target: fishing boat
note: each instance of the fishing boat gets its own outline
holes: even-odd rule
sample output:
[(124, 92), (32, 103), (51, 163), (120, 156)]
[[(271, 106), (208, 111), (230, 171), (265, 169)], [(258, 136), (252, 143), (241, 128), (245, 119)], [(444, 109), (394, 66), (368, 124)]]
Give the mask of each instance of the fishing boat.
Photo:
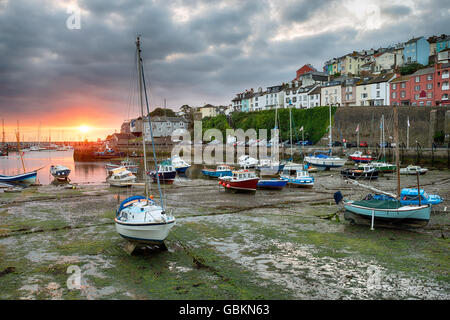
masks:
[(378, 179), (378, 175), (379, 173), (373, 166), (365, 164), (361, 169), (358, 169), (348, 168), (341, 171), (341, 175), (345, 178), (350, 179), (358, 179), (371, 180)]
[(291, 171), (285, 170), (283, 170), (283, 172), (280, 177), (282, 179), (286, 181), (287, 181), (288, 185), (294, 187), (299, 187), (312, 188), (314, 185), (314, 177), (311, 176), (307, 171), (301, 170), (296, 170), (294, 175), (291, 174)]
[(25, 185), (31, 185), (36, 183), (37, 175), (37, 170), (35, 170), (35, 171), (23, 173), (24, 174), (12, 175), (0, 175), (0, 183), (14, 184)]
[(71, 171), (70, 169), (64, 166), (60, 165), (51, 165), (50, 170), (51, 175), (58, 180), (67, 180), (69, 175)]
[(187, 169), (191, 168), (190, 167), (190, 164), (185, 161), (185, 160), (178, 156), (175, 156), (171, 158), (172, 163), (177, 173), (186, 173)]
[(109, 163), (105, 165), (106, 170), (109, 172), (115, 169), (120, 167), (124, 167), (129, 171), (133, 173), (137, 173), (139, 167), (134, 161), (130, 160), (124, 160), (120, 162), (120, 164)]
[[(399, 223), (411, 226), (421, 226), (427, 224), (430, 218), (431, 208), (431, 204), (409, 205), (402, 204), (400, 200), (400, 172), (397, 170), (397, 193), (393, 194), (381, 191), (380, 193), (394, 198), (394, 200), (382, 200), (372, 199), (355, 201), (343, 199), (341, 192), (335, 193), (335, 201), (338, 203), (343, 200), (345, 210), (344, 218), (352, 222), (357, 222), (360, 218), (364, 220), (371, 219), (371, 229), (373, 229), (375, 219), (381, 221), (395, 224)], [(398, 111), (396, 105), (393, 106), (394, 118), (394, 140), (396, 143), (395, 155), (397, 168), (399, 167)], [(354, 184), (376, 191), (380, 191), (369, 186), (365, 186), (354, 180)], [(419, 186), (419, 176), (416, 171)]]
[(223, 186), (226, 190), (230, 190), (246, 192), (256, 192), (257, 186), (259, 179), (256, 175), (254, 171), (245, 170), (233, 171), (232, 176), (224, 176), (219, 178), (219, 184)]
[[(115, 224), (116, 230), (121, 236), (129, 241), (132, 247), (128, 252), (132, 252), (136, 246), (141, 245), (155, 244), (159, 245), (163, 248), (165, 248), (164, 240), (166, 239), (171, 229), (175, 224), (175, 220), (174, 216), (166, 211), (160, 185), (159, 174), (156, 175), (156, 179), (160, 198), (160, 206), (148, 194), (149, 192), (147, 174), (144, 175), (145, 185), (145, 196), (138, 195), (129, 197), (122, 202), (116, 211)], [(153, 151), (153, 156), (156, 169), (157, 167), (156, 152), (155, 148), (149, 107), (145, 83), (144, 69), (142, 63), (140, 44), (140, 38), (137, 36), (136, 46), (137, 54), (137, 62), (139, 89), (139, 98), (141, 109), (141, 115), (144, 119), (143, 103), (143, 93), (145, 93), (145, 100), (148, 118)], [(144, 172), (147, 172), (147, 165), (145, 137), (142, 140), (144, 163)]]
[(244, 156), (239, 157), (238, 161), (240, 166), (243, 168), (256, 168), (256, 167), (258, 164), (258, 160), (249, 156), (250, 155), (242, 155)]
[(202, 174), (203, 174), (210, 177), (218, 178), (226, 176), (231, 176), (232, 174), (232, 169), (230, 166), (226, 165), (220, 165), (215, 169), (208, 169), (206, 168), (202, 169)]
[(368, 163), (376, 159), (375, 157), (368, 155), (363, 155), (361, 151), (356, 151), (348, 157), (348, 158), (356, 163)]
[[(395, 164), (391, 164), (384, 162), (373, 161), (369, 163), (370, 165), (371, 166), (375, 168), (378, 172), (383, 173), (392, 173), (396, 170), (396, 166)], [(363, 170), (365, 164), (362, 164), (358, 166), (358, 169)]]
[(111, 170), (111, 174), (107, 177), (106, 181), (112, 186), (119, 187), (125, 187), (130, 186), (134, 183), (136, 182), (136, 177), (133, 173), (129, 171), (124, 167), (120, 167), (115, 169)]
[(270, 158), (259, 159), (259, 164), (257, 165), (256, 170), (260, 171), (262, 175), (274, 175), (283, 170), (285, 164)]
[(158, 166), (157, 171), (153, 170), (153, 171), (148, 172), (148, 175), (152, 177), (154, 182), (158, 182), (157, 181), (158, 178), (161, 183), (169, 184), (173, 184), (174, 181), (176, 176), (176, 171), (174, 167), (170, 163), (166, 162), (163, 162), (159, 165)]
[(405, 168), (401, 168), (400, 170), (400, 174), (415, 175), (418, 173), (420, 175), (426, 174), (428, 171), (428, 169), (424, 168), (419, 167), (421, 166), (410, 165)]
[(288, 181), (278, 178), (273, 178), (271, 179), (260, 179), (257, 184), (257, 188), (260, 189), (266, 189), (279, 190), (283, 189), (286, 185)]
[(316, 167), (320, 170), (328, 170), (331, 168), (338, 168), (344, 166), (346, 162), (346, 159), (344, 159), (337, 157), (333, 157), (333, 156), (318, 152), (313, 152), (315, 153), (304, 157), (304, 161), (308, 164)]
[[(405, 188), (401, 190), (400, 198), (400, 202), (404, 205), (419, 205), (419, 201), (418, 190), (417, 188)], [(420, 204), (426, 204), (437, 205), (443, 202), (444, 199), (437, 195), (428, 194), (424, 189), (420, 189)], [(394, 198), (386, 195), (376, 194), (371, 197), (376, 200), (395, 200)]]

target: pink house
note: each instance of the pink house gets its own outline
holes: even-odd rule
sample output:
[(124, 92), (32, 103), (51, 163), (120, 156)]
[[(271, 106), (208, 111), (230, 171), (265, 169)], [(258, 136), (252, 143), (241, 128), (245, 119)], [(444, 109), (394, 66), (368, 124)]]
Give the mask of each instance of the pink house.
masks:
[(435, 105), (450, 105), (450, 63), (437, 63), (435, 71)]
[(410, 75), (403, 76), (397, 75), (397, 78), (391, 81), (390, 86), (390, 103), (393, 105), (411, 105), (412, 101), (411, 94), (411, 82), (410, 80), (412, 76)]

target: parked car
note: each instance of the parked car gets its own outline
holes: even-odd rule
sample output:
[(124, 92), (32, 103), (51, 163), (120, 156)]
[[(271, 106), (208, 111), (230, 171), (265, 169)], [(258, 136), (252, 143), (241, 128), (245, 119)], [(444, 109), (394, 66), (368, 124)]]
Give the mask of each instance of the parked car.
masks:
[(308, 145), (312, 145), (312, 141), (308, 140), (304, 140), (306, 141), (299, 141), (295, 144), (297, 145), (301, 145), (305, 146)]
[(338, 141), (334, 141), (332, 144), (333, 147), (338, 147), (343, 145), (342, 142)]
[(361, 141), (359, 145), (361, 147), (368, 147), (368, 143), (365, 141)]
[(356, 142), (347, 142), (346, 145), (347, 148), (350, 148), (357, 147), (357, 146)]

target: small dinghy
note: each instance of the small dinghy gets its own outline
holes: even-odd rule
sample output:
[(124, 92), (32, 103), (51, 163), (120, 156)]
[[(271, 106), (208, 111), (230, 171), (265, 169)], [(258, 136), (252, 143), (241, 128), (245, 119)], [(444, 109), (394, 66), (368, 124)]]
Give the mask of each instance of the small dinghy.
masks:
[(418, 172), (420, 176), (421, 175), (426, 174), (428, 171), (428, 169), (424, 168), (419, 167), (421, 166), (410, 165), (405, 168), (401, 168), (400, 170), (400, 174), (415, 175), (417, 175)]
[(286, 180), (275, 178), (271, 179), (262, 179), (258, 181), (257, 186), (258, 189), (263, 189), (280, 190), (284, 188), (286, 186), (287, 182)]
[(108, 183), (112, 186), (121, 187), (131, 186), (136, 180), (136, 176), (134, 175), (124, 167), (119, 167), (119, 168), (112, 170), (112, 172), (110, 176), (106, 179)]
[(70, 169), (64, 166), (60, 165), (51, 165), (50, 170), (50, 172), (54, 178), (61, 181), (63, 180), (67, 180), (69, 175), (71, 171)]
[(37, 174), (37, 170), (31, 172), (15, 175), (10, 176), (4, 175), (0, 175), (0, 182), (3, 183), (12, 184), (31, 185), (36, 183)]
[(285, 180), (290, 185), (288, 186), (297, 187), (301, 187), (312, 188), (314, 185), (314, 177), (312, 177), (309, 173), (309, 172), (302, 170), (297, 170), (295, 171), (295, 175), (291, 175), (291, 171), (287, 170), (283, 170), (283, 172), (281, 176), (281, 179)]
[(373, 166), (369, 165), (365, 165), (360, 169), (350, 169), (348, 168), (341, 171), (341, 175), (345, 178), (352, 179), (362, 179), (369, 180), (378, 179), (378, 176), (379, 172)]

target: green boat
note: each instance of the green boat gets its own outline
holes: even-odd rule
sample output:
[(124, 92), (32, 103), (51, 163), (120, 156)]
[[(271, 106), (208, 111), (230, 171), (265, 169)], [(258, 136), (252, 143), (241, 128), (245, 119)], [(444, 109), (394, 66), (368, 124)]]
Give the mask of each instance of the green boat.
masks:
[[(375, 162), (371, 162), (369, 165), (374, 167), (374, 168), (380, 172), (385, 173), (394, 173), (392, 172), (396, 171), (396, 165), (383, 162), (373, 161)], [(368, 165), (366, 164), (362, 164), (358, 166), (358, 169), (363, 170), (365, 165)]]

